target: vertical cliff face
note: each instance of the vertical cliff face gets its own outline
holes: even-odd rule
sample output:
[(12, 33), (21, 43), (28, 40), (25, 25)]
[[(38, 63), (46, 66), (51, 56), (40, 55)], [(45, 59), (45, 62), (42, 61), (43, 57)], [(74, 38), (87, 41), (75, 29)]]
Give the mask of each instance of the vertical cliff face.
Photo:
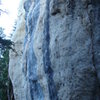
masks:
[(12, 81), (14, 93), (14, 96), (15, 100), (22, 100), (23, 97), (23, 100), (27, 100), (26, 97), (27, 90), (26, 89), (26, 84), (27, 86), (24, 74), (22, 70), (23, 62), (24, 62), (22, 58), (23, 51), (23, 47), (25, 34), (25, 17), (24, 19), (25, 15), (25, 11), (23, 7), (23, 2), (24, 4), (23, 0), (20, 5), (19, 15), (17, 24), (16, 29), (14, 33), (14, 35), (12, 39), (12, 42), (13, 40), (15, 44), (13, 48), (15, 49), (14, 51), (10, 51), (10, 55), (8, 56), (10, 56), (9, 69), (9, 74)]
[[(18, 28), (17, 28), (14, 40), (15, 42), (15, 48), (17, 52), (17, 55), (11, 51), (10, 56), (10, 68), (9, 70), (11, 79), (13, 84), (15, 97), (16, 100), (99, 100), (100, 98), (100, 65), (99, 67), (100, 59), (100, 42), (99, 44), (100, 38), (100, 17), (99, 19), (100, 13), (100, 0), (27, 0), (21, 4), (25, 7), (23, 8), (22, 13), (18, 22), (19, 22)], [(25, 17), (24, 14), (24, 9), (25, 11)]]

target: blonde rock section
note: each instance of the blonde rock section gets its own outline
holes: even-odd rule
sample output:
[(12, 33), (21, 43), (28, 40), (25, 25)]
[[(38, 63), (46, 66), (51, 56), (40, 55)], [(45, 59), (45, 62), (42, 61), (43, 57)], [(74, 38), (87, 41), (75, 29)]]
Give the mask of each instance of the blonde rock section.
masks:
[(12, 47), (14, 48), (16, 52), (14, 52), (11, 50), (9, 55), (10, 59), (9, 64), (9, 75), (13, 85), (14, 96), (15, 100), (29, 100), (31, 99), (27, 97), (30, 97), (28, 92), (27, 85), (28, 84), (24, 75), (23, 70), (25, 66), (23, 66), (22, 59), (23, 57), (22, 56), (23, 52), (22, 52), (24, 48), (23, 49), (25, 34), (25, 17), (24, 4), (25, 0), (21, 0), (20, 2), (18, 16), (16, 28), (15, 32), (13, 34), (12, 41), (16, 44)]

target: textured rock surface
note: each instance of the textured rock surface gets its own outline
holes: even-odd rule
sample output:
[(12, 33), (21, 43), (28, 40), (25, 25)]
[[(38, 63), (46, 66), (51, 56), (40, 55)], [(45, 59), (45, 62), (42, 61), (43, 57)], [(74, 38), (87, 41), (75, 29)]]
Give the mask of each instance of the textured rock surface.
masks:
[[(10, 76), (13, 84), (15, 96), (15, 100), (100, 100), (100, 59), (100, 49), (99, 51), (100, 45), (100, 7), (100, 0), (26, 0), (24, 4), (25, 14), (25, 22), (22, 20), (24, 15), (22, 13), (22, 18), (19, 22), (21, 21), (15, 36), (14, 40), (16, 44), (15, 47), (18, 52), (17, 57), (12, 51), (9, 58), (11, 58), (10, 63)], [(24, 26), (24, 22), (26, 27), (24, 28), (22, 32), (18, 31)], [(21, 42), (22, 44), (18, 46), (17, 43)], [(20, 51), (24, 52), (20, 55)], [(27, 35), (23, 34), (26, 30), (26, 34)], [(23, 38), (20, 38), (21, 33)], [(18, 39), (16, 41), (16, 34)], [(22, 50), (22, 46), (24, 49)]]
[(24, 15), (25, 17), (25, 12), (23, 8), (23, 2), (21, 2), (19, 13), (19, 17), (18, 19), (16, 31), (14, 33), (14, 37), (13, 35), (12, 41), (14, 41), (15, 45), (14, 47), (15, 51), (16, 52), (10, 51), (10, 60), (9, 67), (10, 65), (9, 70), (9, 74), (12, 81), (14, 92), (14, 94), (15, 100), (20, 100), (24, 99), (22, 100), (27, 100), (26, 97), (27, 90), (26, 89), (26, 84), (27, 86), (26, 82), (25, 77), (22, 71), (22, 62), (23, 62), (22, 60), (23, 48), (25, 33), (25, 20)]

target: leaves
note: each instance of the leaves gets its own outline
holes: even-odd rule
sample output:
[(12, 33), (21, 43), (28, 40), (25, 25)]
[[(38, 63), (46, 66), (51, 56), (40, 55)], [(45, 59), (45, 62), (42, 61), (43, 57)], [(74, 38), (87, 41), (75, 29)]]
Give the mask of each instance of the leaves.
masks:
[[(0, 53), (1, 51), (0, 56), (2, 55), (2, 57), (0, 57), (0, 100), (9, 100), (9, 99), (7, 99), (12, 97), (13, 93), (12, 90), (12, 86), (11, 82), (9, 78), (8, 72), (9, 62), (9, 49), (12, 49), (11, 45), (12, 47), (13, 43), (11, 40), (4, 39), (4, 37), (3, 33), (4, 29), (2, 28), (0, 28)], [(10, 99), (11, 100), (13, 99)]]
[[(0, 94), (3, 94), (1, 95), (0, 95), (0, 99), (3, 100), (7, 100), (7, 96), (6, 91), (8, 87), (9, 83), (8, 75), (8, 71), (9, 59), (9, 50), (8, 49), (4, 51), (6, 52), (3, 53), (3, 58), (0, 59)], [(5, 95), (5, 99), (4, 97)]]

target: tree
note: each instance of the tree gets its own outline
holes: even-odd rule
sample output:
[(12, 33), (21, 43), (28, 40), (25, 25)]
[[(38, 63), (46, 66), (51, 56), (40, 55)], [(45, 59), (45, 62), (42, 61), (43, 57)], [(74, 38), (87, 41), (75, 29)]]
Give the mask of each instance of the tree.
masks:
[[(1, 26), (0, 28), (0, 100), (14, 100), (13, 90), (11, 82), (8, 74), (9, 62), (9, 50), (12, 49), (14, 51), (12, 47), (13, 44), (14, 46), (14, 43), (10, 40), (5, 39), (4, 30)], [(7, 13), (5, 10), (1, 9), (0, 10), (0, 16), (1, 14), (2, 13)], [(0, 1), (0, 6), (1, 4), (1, 0)]]
[(4, 32), (4, 30), (1, 26), (0, 29), (0, 48), (1, 52), (4, 52), (6, 48), (7, 49), (12, 49), (15, 53), (16, 51), (12, 48), (12, 44), (13, 45), (15, 44), (10, 40), (3, 38), (5, 37)]
[(7, 88), (9, 84), (8, 75), (8, 50), (3, 53), (3, 58), (0, 59), (0, 95), (1, 93), (0, 98), (2, 100), (7, 100)]
[(0, 58), (0, 100), (14, 100), (13, 91), (11, 82), (8, 74), (9, 60), (9, 51), (7, 48), (3, 53), (3, 58)]
[(9, 62), (9, 50), (13, 48), (11, 47), (13, 44), (14, 43), (10, 40), (5, 39), (4, 30), (4, 29), (0, 27), (0, 49), (1, 53), (0, 56), (3, 56), (1, 57), (0, 58), (0, 100), (14, 100), (13, 91), (11, 82), (8, 74)]

